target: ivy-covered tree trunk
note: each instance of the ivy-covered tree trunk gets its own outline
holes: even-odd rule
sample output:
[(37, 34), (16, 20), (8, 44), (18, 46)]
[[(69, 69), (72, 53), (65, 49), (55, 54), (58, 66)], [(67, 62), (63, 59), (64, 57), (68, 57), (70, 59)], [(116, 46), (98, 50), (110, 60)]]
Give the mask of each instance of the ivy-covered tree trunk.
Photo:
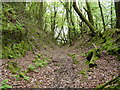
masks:
[(116, 28), (120, 28), (120, 0), (119, 2), (115, 2), (115, 6), (116, 14)]

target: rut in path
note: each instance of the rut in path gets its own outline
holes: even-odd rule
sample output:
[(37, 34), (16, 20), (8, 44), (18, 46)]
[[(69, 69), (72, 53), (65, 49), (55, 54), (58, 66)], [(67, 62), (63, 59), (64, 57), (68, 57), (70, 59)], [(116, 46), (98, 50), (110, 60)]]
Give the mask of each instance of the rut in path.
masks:
[[(52, 82), (51, 87), (58, 88), (58, 87), (61, 88), (65, 88), (63, 87), (69, 88), (69, 87), (71, 88), (78, 87), (80, 88), (85, 87), (86, 84), (83, 83), (86, 83), (88, 80), (86, 76), (88, 75), (85, 75), (79, 73), (82, 71), (83, 71), (87, 74), (86, 72), (88, 69), (89, 68), (87, 64), (85, 64), (86, 59), (81, 55), (82, 51), (79, 49), (74, 49), (70, 48), (66, 47), (68, 48), (62, 47), (64, 48), (58, 48), (54, 50), (51, 50), (50, 52), (50, 50), (46, 52), (46, 49), (45, 52), (43, 51), (42, 53), (46, 53), (47, 55), (52, 57), (51, 60), (52, 58), (52, 63), (50, 65), (51, 68), (54, 69), (54, 78)], [(67, 55), (69, 54), (76, 54), (76, 60), (78, 61), (80, 61), (76, 64), (75, 65), (73, 59), (69, 56)], [(85, 85), (82, 85), (83, 84)]]
[[(37, 53), (45, 54), (51, 58), (52, 60), (46, 67), (42, 68), (38, 68), (36, 69), (40, 72), (31, 72), (26, 74), (31, 77), (29, 82), (25, 81), (26, 80), (16, 81), (14, 77), (10, 77), (13, 75), (8, 71), (10, 70), (6, 70), (5, 65), (3, 65), (3, 71), (2, 69), (3, 78), (2, 78), (3, 80), (7, 78), (9, 78), (9, 85), (19, 88), (20, 87), (25, 88), (23, 87), (41, 88), (66, 88), (83, 88), (81, 87), (90, 88), (95, 88), (97, 84), (98, 85), (105, 83), (107, 81), (108, 81), (120, 73), (118, 69), (119, 65), (118, 63), (120, 63), (116, 61), (114, 57), (109, 56), (109, 58), (107, 57), (102, 57), (96, 62), (98, 66), (95, 68), (91, 68), (91, 69), (87, 66), (89, 65), (85, 63), (86, 61), (85, 57), (81, 55), (82, 52), (86, 52), (82, 49), (77, 49), (65, 47), (62, 48), (46, 49), (41, 50), (38, 52)], [(35, 55), (28, 53), (29, 54), (24, 57), (19, 59), (16, 59), (23, 68), (24, 69), (26, 69), (29, 64), (32, 64), (32, 60), (34, 60), (34, 57)], [(73, 59), (67, 54), (76, 54), (76, 60), (79, 61), (76, 65), (73, 61)], [(4, 59), (3, 62), (4, 63), (8, 61), (8, 59)]]
[[(77, 65), (75, 64), (74, 63), (71, 57), (67, 55), (70, 54), (76, 54), (76, 58), (79, 59), (79, 65), (81, 64), (82, 67), (84, 63), (83, 62), (81, 57), (77, 57), (81, 55), (78, 55), (77, 56), (77, 52), (79, 51), (75, 52), (77, 51), (73, 51), (65, 48), (60, 48), (58, 49), (54, 51), (53, 51), (50, 56), (52, 56), (52, 61), (54, 65), (52, 66), (57, 66), (55, 65), (59, 66), (59, 68), (55, 70), (54, 71), (55, 78), (54, 79), (52, 83), (52, 87), (56, 88), (59, 87), (68, 87), (66, 88), (71, 87), (75, 87), (73, 86), (75, 82), (74, 79), (75, 81), (75, 79), (78, 75), (80, 68), (82, 71), (83, 67), (79, 68), (79, 70), (76, 70)], [(52, 51), (47, 51), (49, 52), (45, 54), (49, 54), (48, 55), (50, 54), (48, 53)]]

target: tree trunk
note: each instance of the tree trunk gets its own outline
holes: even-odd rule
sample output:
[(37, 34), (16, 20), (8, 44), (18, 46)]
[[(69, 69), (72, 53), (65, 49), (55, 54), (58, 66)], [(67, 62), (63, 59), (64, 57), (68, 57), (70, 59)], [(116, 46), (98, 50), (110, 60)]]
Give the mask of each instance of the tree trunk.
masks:
[(119, 2), (115, 2), (115, 6), (116, 14), (116, 28), (120, 28), (120, 0)]
[(66, 6), (65, 4), (64, 6), (66, 10), (66, 15), (68, 27), (68, 35), (69, 43), (71, 46), (72, 42), (71, 37), (71, 32), (72, 28), (70, 27), (71, 25), (70, 20), (69, 7), (69, 2), (66, 2)]
[(68, 34), (69, 44), (71, 45), (72, 44), (72, 40), (74, 40), (75, 39), (77, 34), (76, 35), (76, 31), (74, 21), (72, 15), (72, 2), (68, 2), (70, 1), (68, 0), (67, 1), (65, 4), (60, 0), (60, 1), (63, 5), (66, 10), (66, 15), (68, 27)]
[(82, 20), (83, 21), (87, 24), (90, 29), (90, 30), (92, 33), (93, 34), (97, 33), (95, 32), (96, 30), (94, 26), (88, 21), (82, 13), (78, 8), (76, 4), (76, 0), (73, 0), (73, 7), (74, 9)]
[(102, 9), (100, 2), (100, 0), (98, 0), (98, 2), (101, 14), (103, 24), (104, 32), (105, 30), (105, 24), (104, 17)]
[(53, 41), (55, 38), (54, 39), (55, 33), (55, 26), (56, 22), (55, 21), (57, 13), (55, 5), (55, 1), (54, 3), (54, 15), (52, 17), (52, 13), (53, 13), (51, 10), (51, 27), (52, 35), (53, 39), (52, 37)]
[(112, 15), (113, 17), (113, 10), (112, 12), (113, 8), (113, 4), (112, 0), (111, 1), (111, 28), (113, 28), (113, 20)]
[(43, 20), (44, 10), (43, 3), (45, 2), (40, 2), (40, 6), (39, 13), (39, 20), (40, 30), (43, 30), (44, 23)]
[(86, 0), (87, 11), (88, 17), (89, 20), (92, 25), (94, 26), (93, 16), (91, 10), (90, 6), (88, 2), (88, 0)]
[(74, 35), (73, 39), (76, 39), (76, 31), (74, 22), (72, 16), (72, 3), (70, 1), (70, 13), (69, 11), (70, 15), (70, 20), (73, 28), (71, 29), (74, 31)]

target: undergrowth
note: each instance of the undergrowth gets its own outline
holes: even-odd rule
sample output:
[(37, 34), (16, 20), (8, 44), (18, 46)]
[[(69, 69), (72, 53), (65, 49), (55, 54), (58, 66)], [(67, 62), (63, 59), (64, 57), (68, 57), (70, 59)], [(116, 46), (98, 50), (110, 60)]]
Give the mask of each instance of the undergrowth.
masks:
[(26, 69), (23, 71), (22, 72), (22, 67), (17, 61), (13, 60), (7, 62), (7, 64), (6, 68), (14, 75), (11, 76), (15, 78), (15, 80), (23, 80), (21, 79), (28, 81), (28, 83), (31, 77), (30, 77), (25, 74), (32, 72), (37, 72), (35, 73), (40, 72), (35, 69), (40, 68), (46, 67), (51, 60), (51, 59), (44, 54), (34, 54), (37, 56), (33, 58), (35, 58), (31, 63), (33, 64), (28, 65), (27, 69)]
[[(117, 57), (116, 59), (120, 61), (120, 48), (119, 44), (120, 40), (120, 36), (119, 32), (120, 34), (120, 29), (109, 29), (107, 30), (102, 33), (102, 37), (98, 37), (98, 35), (97, 35), (94, 37), (93, 38), (91, 41), (92, 43), (90, 44), (93, 44), (94, 48), (89, 50), (87, 54), (86, 55), (88, 64), (89, 64), (89, 67), (94, 67), (98, 65), (94, 63), (96, 62), (95, 61), (99, 59), (103, 50), (104, 51), (108, 54), (107, 55), (117, 56), (115, 57)], [(113, 89), (120, 89), (119, 84), (120, 86), (120, 76), (119, 76), (115, 78), (114, 78), (111, 80), (103, 84), (98, 86), (96, 89), (102, 89), (106, 88)]]
[(43, 54), (36, 54), (38, 55), (34, 58), (36, 59), (31, 62), (34, 62), (36, 67), (46, 67), (44, 66), (48, 65), (48, 61), (50, 61), (52, 60), (45, 55)]
[(5, 3), (2, 3), (3, 8), (2, 9), (2, 15), (0, 16), (2, 19), (2, 57), (0, 58), (4, 59), (2, 58), (7, 58), (9, 59), (21, 57), (25, 55), (26, 51), (30, 50), (28, 49), (30, 48), (27, 48), (31, 46), (29, 45), (28, 44), (25, 39), (26, 39), (26, 31), (24, 27), (24, 24), (20, 23), (20, 21), (16, 18), (18, 18), (16, 13), (13, 8), (9, 5)]
[(11, 60), (12, 61), (8, 61), (7, 64), (6, 68), (13, 74), (19, 73), (22, 67), (19, 65), (17, 61)]
[(30, 51), (32, 47), (29, 46), (26, 42), (22, 41), (22, 42), (18, 44), (14, 44), (10, 46), (3, 46), (2, 50), (3, 48), (2, 53), (2, 58), (6, 58), (11, 59), (21, 57), (23, 57), (29, 49)]
[(3, 80), (1, 84), (2, 84), (0, 88), (2, 89), (0, 90), (7, 90), (8, 88), (12, 88), (12, 86), (8, 85), (8, 79), (4, 79), (6, 80)]
[(66, 54), (71, 57), (73, 61), (74, 64), (78, 64), (79, 62), (76, 58), (76, 54), (72, 53), (74, 54), (71, 53)]
[(101, 55), (102, 51), (106, 51), (107, 54), (110, 55), (116, 56), (119, 61), (120, 59), (120, 47), (117, 43), (119, 42), (120, 36), (118, 33), (119, 31), (120, 33), (120, 30), (118, 29), (114, 29), (110, 30), (106, 30), (103, 34), (102, 32), (102, 37), (98, 37), (98, 35), (97, 35), (94, 37), (93, 38), (91, 41), (92, 43), (90, 44), (93, 44), (94, 48), (89, 50), (87, 54), (86, 53), (87, 61), (89, 61), (89, 67), (93, 67), (98, 65), (94, 63), (96, 62), (95, 61), (99, 59)]

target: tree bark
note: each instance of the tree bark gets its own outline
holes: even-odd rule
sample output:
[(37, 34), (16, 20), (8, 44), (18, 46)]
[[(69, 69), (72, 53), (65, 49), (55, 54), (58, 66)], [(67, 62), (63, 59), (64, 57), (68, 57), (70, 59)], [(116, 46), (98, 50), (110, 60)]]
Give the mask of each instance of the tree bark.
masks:
[(116, 16), (116, 28), (120, 28), (120, 0), (119, 2), (115, 2), (115, 6)]

